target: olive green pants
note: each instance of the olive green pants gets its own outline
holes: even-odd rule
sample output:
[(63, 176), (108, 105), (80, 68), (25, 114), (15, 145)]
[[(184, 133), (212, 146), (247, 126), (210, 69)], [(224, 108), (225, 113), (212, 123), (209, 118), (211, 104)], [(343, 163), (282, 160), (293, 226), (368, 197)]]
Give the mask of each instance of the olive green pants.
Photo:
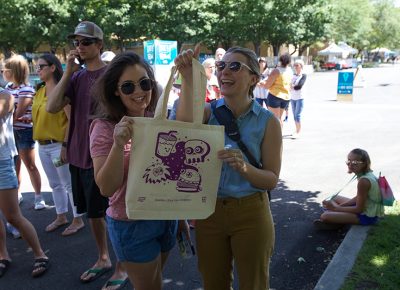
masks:
[(237, 270), (240, 290), (269, 290), (269, 263), (273, 250), (275, 238), (274, 226), (266, 193), (258, 192), (249, 196), (240, 199), (232, 198), (223, 198), (217, 200), (215, 212), (208, 219), (196, 221), (196, 236), (198, 259), (198, 266), (203, 279), (204, 290), (227, 290), (232, 289), (233, 273), (233, 262)]

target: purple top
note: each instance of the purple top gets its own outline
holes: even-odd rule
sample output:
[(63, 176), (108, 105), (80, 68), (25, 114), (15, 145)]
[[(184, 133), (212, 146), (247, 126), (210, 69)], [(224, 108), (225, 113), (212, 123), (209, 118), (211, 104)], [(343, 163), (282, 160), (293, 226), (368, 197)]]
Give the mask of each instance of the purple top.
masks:
[(71, 101), (71, 111), (69, 133), (67, 151), (67, 156), (69, 163), (79, 168), (88, 169), (93, 167), (92, 160), (90, 156), (89, 128), (92, 120), (89, 117), (94, 114), (95, 106), (95, 102), (91, 93), (91, 90), (95, 82), (105, 71), (106, 67), (100, 69), (95, 71), (89, 71), (85, 69), (78, 71), (73, 75), (66, 91), (66, 95)]

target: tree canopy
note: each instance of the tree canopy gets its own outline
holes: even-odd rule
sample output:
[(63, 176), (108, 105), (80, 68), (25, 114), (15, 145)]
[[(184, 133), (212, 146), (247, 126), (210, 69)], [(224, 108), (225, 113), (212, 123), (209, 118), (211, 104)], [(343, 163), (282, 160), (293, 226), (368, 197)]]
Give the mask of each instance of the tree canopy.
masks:
[(159, 38), (160, 39), (177, 40), (179, 44), (202, 42), (213, 50), (218, 46), (228, 47), (237, 44), (252, 43), (258, 54), (262, 42), (271, 45), (276, 56), (281, 45), (291, 43), (300, 54), (309, 46), (319, 41), (344, 41), (360, 49), (367, 49), (386, 46), (393, 48), (400, 45), (400, 12), (392, 0), (205, 0), (149, 0), (145, 1), (123, 0), (15, 0), (11, 1), (0, 1), (1, 16), (0, 21), (0, 50), (7, 56), (11, 51), (22, 52), (34, 52), (40, 44), (47, 43), (53, 51), (67, 44), (67, 35), (72, 32), (79, 21), (89, 20), (98, 24), (104, 31), (106, 47), (116, 47), (121, 50), (146, 40)]

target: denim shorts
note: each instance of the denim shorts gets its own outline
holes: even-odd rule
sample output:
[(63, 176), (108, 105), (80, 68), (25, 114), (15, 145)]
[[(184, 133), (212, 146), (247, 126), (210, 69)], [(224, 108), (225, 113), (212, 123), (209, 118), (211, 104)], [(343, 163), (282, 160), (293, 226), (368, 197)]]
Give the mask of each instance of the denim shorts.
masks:
[(289, 100), (285, 100), (277, 97), (269, 93), (266, 102), (267, 106), (273, 108), (278, 108), (285, 109), (287, 108), (289, 104)]
[(377, 216), (373, 217), (370, 217), (366, 215), (362, 214), (357, 214), (359, 221), (360, 225), (371, 225), (375, 224), (378, 220), (378, 218)]
[(14, 160), (13, 158), (11, 158), (4, 160), (0, 160), (0, 190), (11, 189), (19, 188), (18, 187), (18, 182), (16, 174)]
[(35, 145), (35, 141), (33, 139), (33, 129), (31, 128), (26, 128), (28, 129), (24, 129), (14, 130), (14, 134), (16, 146), (18, 150), (31, 149), (33, 149)]
[(169, 252), (174, 246), (176, 242), (177, 222), (178, 221), (172, 220), (173, 221), (147, 220), (125, 221), (117, 220), (107, 216), (107, 226), (111, 242), (118, 261), (122, 262), (145, 263), (152, 261), (161, 253)]

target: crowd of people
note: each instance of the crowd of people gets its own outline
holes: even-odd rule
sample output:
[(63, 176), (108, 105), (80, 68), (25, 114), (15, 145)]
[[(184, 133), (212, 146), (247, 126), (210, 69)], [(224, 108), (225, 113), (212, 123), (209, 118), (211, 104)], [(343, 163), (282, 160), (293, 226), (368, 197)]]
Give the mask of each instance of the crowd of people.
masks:
[[(98, 255), (95, 260), (80, 277), (81, 283), (89, 283), (113, 269), (106, 238), (110, 239), (117, 261), (112, 275), (102, 289), (119, 289), (129, 280), (137, 290), (162, 289), (162, 271), (169, 252), (175, 246), (177, 234), (183, 231), (189, 236), (189, 227), (186, 221), (168, 220), (129, 220), (126, 214), (126, 191), (132, 142), (146, 142), (134, 138), (132, 117), (152, 117), (162, 88), (157, 83), (151, 66), (140, 56), (133, 52), (101, 55), (103, 44), (103, 31), (94, 22), (82, 21), (69, 37), (75, 46), (68, 55), (64, 72), (59, 61), (53, 54), (43, 54), (37, 61), (37, 71), (41, 81), (35, 89), (29, 84), (27, 62), (19, 55), (6, 60), (2, 74), (8, 85), (0, 91), (0, 209), (13, 231), (23, 237), (33, 250), (34, 260), (32, 277), (42, 276), (49, 268), (50, 260), (42, 250), (35, 228), (22, 214), (18, 206), (20, 182), (19, 176), (20, 160), (26, 165), (35, 192), (34, 207), (37, 211), (46, 207), (41, 194), (40, 174), (35, 165), (34, 143), (39, 143), (39, 156), (51, 188), (56, 211), (55, 218), (45, 229), (48, 233), (66, 225), (62, 236), (74, 235), (85, 226), (83, 215), (87, 217)], [(242, 138), (255, 159), (255, 163), (250, 162), (236, 141), (225, 135), (225, 149), (218, 151), (218, 157), (223, 163), (215, 210), (211, 216), (203, 220), (197, 220), (195, 225), (198, 266), (206, 290), (231, 289), (234, 262), (237, 271), (240, 289), (269, 289), (269, 261), (273, 252), (275, 236), (267, 191), (273, 190), (278, 183), (282, 160), (282, 114), (291, 101), (296, 128), (296, 134), (300, 133), (303, 102), (302, 88), (306, 80), (301, 59), (294, 62), (294, 72), (290, 68), (291, 58), (286, 54), (280, 56), (278, 67), (268, 70), (265, 60), (247, 48), (233, 47), (226, 50), (219, 48), (213, 58), (206, 59), (203, 63), (207, 78), (207, 85), (203, 123), (211, 125), (220, 125), (215, 112), (222, 109), (229, 110), (236, 120)], [(383, 208), (371, 205), (378, 197), (367, 152), (354, 149), (348, 156), (349, 172), (355, 173), (359, 181), (357, 196), (350, 200), (339, 197), (323, 203), (326, 210), (315, 224), (321, 228), (328, 224), (373, 224), (383, 213)], [(174, 61), (181, 77), (179, 97), (172, 110), (173, 118), (180, 121), (192, 122), (192, 60), (200, 55), (198, 47), (194, 50), (183, 50)], [(7, 251), (5, 226), (0, 218), (0, 277), (4, 275), (12, 263)], [(72, 209), (73, 219), (70, 224), (67, 217), (68, 202)]]

